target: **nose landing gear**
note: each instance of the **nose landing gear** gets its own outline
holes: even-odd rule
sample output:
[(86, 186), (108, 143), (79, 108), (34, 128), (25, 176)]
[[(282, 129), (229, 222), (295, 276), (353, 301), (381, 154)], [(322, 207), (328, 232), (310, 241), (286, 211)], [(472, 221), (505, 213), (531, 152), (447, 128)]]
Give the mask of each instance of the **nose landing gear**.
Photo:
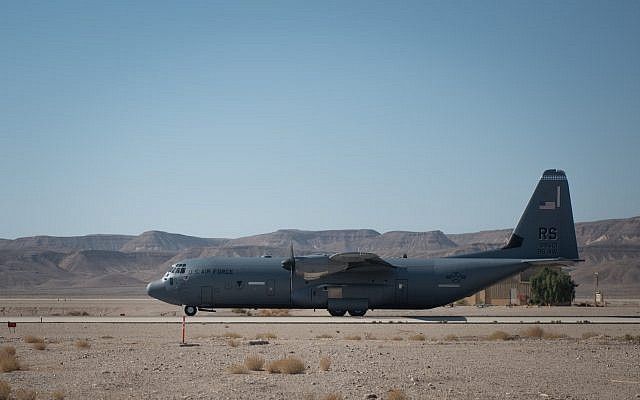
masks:
[(187, 316), (194, 316), (197, 312), (197, 307), (195, 306), (191, 306), (187, 305), (186, 307), (185, 305), (184, 311)]

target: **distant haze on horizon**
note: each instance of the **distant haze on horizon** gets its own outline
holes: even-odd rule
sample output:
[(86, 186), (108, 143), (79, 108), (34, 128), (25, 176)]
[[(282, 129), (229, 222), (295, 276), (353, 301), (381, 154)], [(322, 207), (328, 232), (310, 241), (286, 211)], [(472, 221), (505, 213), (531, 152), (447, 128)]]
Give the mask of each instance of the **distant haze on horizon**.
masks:
[(153, 229), (203, 237), (239, 237), (287, 228), (309, 230), (371, 228), (380, 232), (440, 230), (455, 233), (515, 227), (543, 170), (558, 167), (568, 174), (576, 222), (640, 216), (640, 2), (440, 2), (406, 1), (394, 3), (365, 1), (304, 3), (290, 1), (190, 2), (14, 2), (0, 6), (0, 79), (0, 239), (39, 235), (74, 236), (98, 233), (133, 234)]

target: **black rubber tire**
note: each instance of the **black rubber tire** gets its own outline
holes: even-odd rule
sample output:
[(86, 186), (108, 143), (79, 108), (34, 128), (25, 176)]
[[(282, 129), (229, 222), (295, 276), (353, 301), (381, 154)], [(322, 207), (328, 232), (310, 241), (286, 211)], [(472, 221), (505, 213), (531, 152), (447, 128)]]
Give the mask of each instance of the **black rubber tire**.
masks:
[(197, 307), (195, 306), (185, 306), (184, 311), (187, 316), (194, 316), (197, 312)]
[(348, 311), (350, 316), (363, 316), (366, 314), (367, 310), (368, 309), (354, 309)]
[(331, 316), (343, 316), (346, 314), (346, 310), (342, 309), (328, 309), (328, 313), (329, 312)]

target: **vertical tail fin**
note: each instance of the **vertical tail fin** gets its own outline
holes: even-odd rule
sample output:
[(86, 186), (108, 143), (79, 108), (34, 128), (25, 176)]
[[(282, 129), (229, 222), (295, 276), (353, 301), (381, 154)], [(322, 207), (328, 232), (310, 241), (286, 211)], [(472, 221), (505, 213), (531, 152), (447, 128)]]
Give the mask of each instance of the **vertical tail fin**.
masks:
[(473, 255), (474, 257), (493, 258), (510, 258), (531, 259), (560, 258), (572, 260), (578, 259), (577, 245), (568, 182), (564, 170), (549, 169), (544, 172), (521, 218), (511, 236), (507, 245), (499, 250), (490, 251)]

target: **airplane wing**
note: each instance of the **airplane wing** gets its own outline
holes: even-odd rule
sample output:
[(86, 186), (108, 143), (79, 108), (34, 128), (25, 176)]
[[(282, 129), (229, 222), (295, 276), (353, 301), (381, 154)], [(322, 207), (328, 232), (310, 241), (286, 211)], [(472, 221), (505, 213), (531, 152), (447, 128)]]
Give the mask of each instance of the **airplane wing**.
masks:
[(362, 267), (370, 267), (374, 266), (388, 268), (395, 268), (395, 267), (382, 259), (377, 255), (373, 253), (349, 252), (342, 253), (337, 253), (329, 257), (329, 260), (334, 263), (342, 264), (345, 266), (344, 270)]
[(344, 272), (349, 270), (362, 269), (362, 272), (378, 272), (382, 270), (388, 270), (395, 267), (382, 259), (377, 255), (372, 253), (350, 252), (338, 253), (322, 258), (299, 258), (297, 261), (296, 274), (303, 277), (307, 280), (312, 280), (320, 278), (327, 275)]

